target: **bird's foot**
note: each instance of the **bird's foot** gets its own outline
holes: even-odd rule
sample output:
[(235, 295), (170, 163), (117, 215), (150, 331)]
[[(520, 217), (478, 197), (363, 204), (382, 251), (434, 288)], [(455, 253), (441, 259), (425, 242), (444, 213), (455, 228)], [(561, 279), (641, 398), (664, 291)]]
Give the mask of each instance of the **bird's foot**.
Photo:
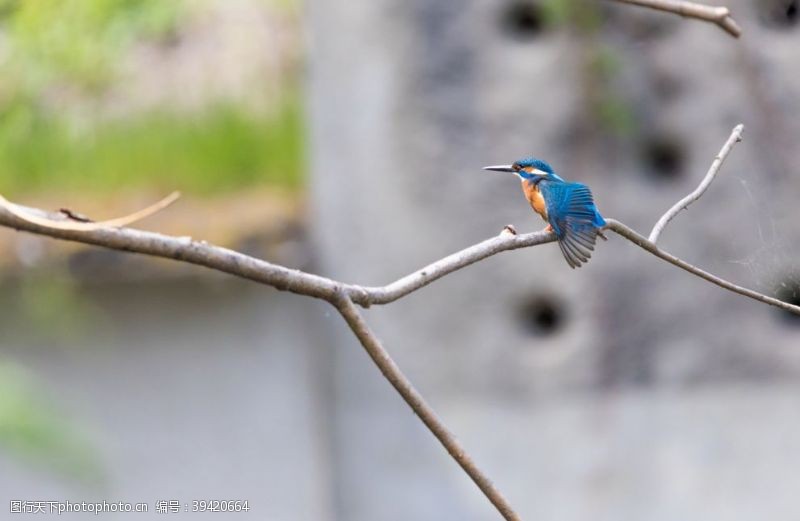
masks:
[(543, 231), (548, 232), (553, 232), (553, 228), (552, 225), (548, 224), (544, 229)]

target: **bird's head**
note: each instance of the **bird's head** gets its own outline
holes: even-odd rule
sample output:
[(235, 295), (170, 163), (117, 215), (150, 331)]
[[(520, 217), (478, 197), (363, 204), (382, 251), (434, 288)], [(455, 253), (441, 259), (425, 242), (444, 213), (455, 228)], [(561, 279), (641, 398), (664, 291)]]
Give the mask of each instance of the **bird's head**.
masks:
[(554, 171), (552, 167), (545, 161), (532, 157), (521, 159), (509, 165), (497, 165), (484, 167), (484, 170), (515, 173), (522, 179), (538, 182), (546, 179), (560, 181), (564, 181)]

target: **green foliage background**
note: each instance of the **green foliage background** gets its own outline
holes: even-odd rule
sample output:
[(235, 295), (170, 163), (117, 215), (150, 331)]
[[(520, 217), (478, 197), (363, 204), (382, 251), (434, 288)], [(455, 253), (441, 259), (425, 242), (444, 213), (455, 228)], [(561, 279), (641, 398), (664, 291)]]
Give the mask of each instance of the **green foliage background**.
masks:
[[(65, 190), (97, 193), (149, 187), (205, 194), (245, 189), (258, 183), (298, 189), (302, 183), (304, 149), (301, 98), (294, 93), (276, 101), (271, 111), (255, 111), (237, 100), (219, 101), (193, 113), (158, 107), (122, 118), (99, 118), (89, 110), (59, 110), (60, 93), (69, 93), (68, 99), (91, 100), (102, 95), (118, 78), (118, 63), (126, 51), (139, 42), (168, 46), (177, 37), (188, 3), (183, 0), (0, 0), (0, 194), (13, 197), (38, 191), (60, 192)], [(48, 398), (43, 383), (16, 364), (0, 359), (0, 450), (55, 471), (92, 481), (102, 476), (102, 464), (85, 432), (57, 407), (56, 400)], [(76, 297), (70, 279), (58, 276), (51, 265), (45, 275), (27, 271), (18, 292), (3, 299), (7, 308), (29, 314), (24, 320), (46, 324), (43, 330), (68, 334), (80, 319), (81, 301)], [(294, 92), (295, 79), (288, 78), (285, 92)]]
[(203, 193), (243, 188), (259, 182), (294, 187), (300, 186), (303, 168), (303, 144), (302, 111), (296, 94), (276, 102), (277, 110), (255, 113), (235, 102), (219, 102), (193, 114), (177, 113), (165, 107), (113, 121), (91, 120), (77, 121), (55, 111), (43, 101), (47, 92), (63, 88), (87, 96), (99, 95), (115, 79), (116, 65), (121, 55), (138, 41), (167, 42), (176, 35), (186, 4), (181, 0), (0, 0), (0, 27), (7, 41), (7, 51), (0, 62), (0, 192), (12, 195), (31, 190), (87, 189), (100, 191), (156, 185), (170, 189)]

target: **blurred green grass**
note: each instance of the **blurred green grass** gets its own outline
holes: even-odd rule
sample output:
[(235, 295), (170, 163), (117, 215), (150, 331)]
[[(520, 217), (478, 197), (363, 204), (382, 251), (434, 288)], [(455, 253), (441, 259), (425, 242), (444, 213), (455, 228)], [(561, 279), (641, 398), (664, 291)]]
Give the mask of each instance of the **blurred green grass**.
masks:
[[(7, 50), (0, 60), (0, 115), (0, 192), (12, 196), (31, 191), (85, 190), (102, 192), (127, 188), (154, 187), (200, 193), (211, 193), (245, 188), (257, 183), (293, 188), (302, 186), (304, 143), (300, 97), (293, 94), (283, 96), (268, 109), (255, 112), (239, 101), (218, 101), (194, 112), (176, 112), (167, 107), (156, 107), (118, 119), (92, 117), (77, 122), (73, 111), (60, 111), (52, 102), (52, 94), (63, 89), (85, 100), (100, 95), (116, 80), (116, 67), (121, 56), (139, 41), (168, 48), (191, 4), (182, 0), (0, 0), (0, 32)], [(293, 93), (297, 78), (281, 78), (286, 85), (283, 91)]]
[(112, 78), (114, 66), (121, 52), (137, 41), (145, 40), (156, 41), (166, 38), (174, 31), (185, 6), (183, 0), (0, 0), (0, 18), (10, 51), (6, 66), (22, 73), (11, 80), (27, 91), (38, 90), (56, 81), (66, 82), (85, 88), (101, 88)]
[(75, 130), (68, 121), (38, 113), (32, 105), (23, 103), (0, 110), (0, 192), (10, 194), (47, 189), (89, 189), (101, 192), (131, 187), (158, 187), (202, 193), (236, 189), (257, 183), (268, 183), (295, 188), (302, 185), (304, 149), (302, 111), (298, 101), (288, 100), (272, 115), (249, 115), (243, 107), (232, 104), (218, 104), (193, 114), (177, 114), (164, 110), (156, 110), (115, 121), (98, 123), (87, 129)]
[(42, 384), (20, 366), (0, 360), (0, 446), (26, 461), (70, 477), (93, 482), (101, 481), (105, 472), (87, 433), (72, 419), (58, 409), (55, 403), (41, 391)]

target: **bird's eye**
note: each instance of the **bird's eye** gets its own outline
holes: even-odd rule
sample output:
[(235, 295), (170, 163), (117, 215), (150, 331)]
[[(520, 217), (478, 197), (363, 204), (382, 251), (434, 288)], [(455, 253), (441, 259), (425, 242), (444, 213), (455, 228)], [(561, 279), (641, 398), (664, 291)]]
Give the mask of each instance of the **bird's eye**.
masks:
[(521, 168), (518, 162), (516, 162), (511, 165), (513, 166), (511, 166), (514, 171), (519, 171)]

